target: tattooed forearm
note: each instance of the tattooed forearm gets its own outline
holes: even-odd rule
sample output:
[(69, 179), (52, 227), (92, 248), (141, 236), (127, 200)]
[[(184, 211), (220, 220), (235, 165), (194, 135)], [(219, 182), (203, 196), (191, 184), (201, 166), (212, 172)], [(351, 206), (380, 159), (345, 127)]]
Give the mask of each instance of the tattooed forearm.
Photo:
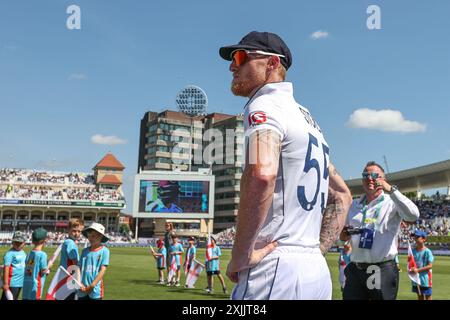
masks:
[(343, 204), (341, 200), (335, 199), (335, 203), (329, 203), (325, 209), (323, 216), (321, 229), (320, 236), (320, 247), (322, 254), (326, 254), (333, 245), (338, 238), (343, 227), (345, 222), (345, 218), (341, 219), (344, 215), (344, 209)]
[(352, 201), (351, 194), (343, 179), (337, 172), (334, 166), (331, 163), (329, 167), (330, 179), (328, 201), (324, 212), (323, 217), (320, 235), (320, 246), (322, 254), (325, 254), (333, 245), (338, 238), (345, 224), (346, 217)]

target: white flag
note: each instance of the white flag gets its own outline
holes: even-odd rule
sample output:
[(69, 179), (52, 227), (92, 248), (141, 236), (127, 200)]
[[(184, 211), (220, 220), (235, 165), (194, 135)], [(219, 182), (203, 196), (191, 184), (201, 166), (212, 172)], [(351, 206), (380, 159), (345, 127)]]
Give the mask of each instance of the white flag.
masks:
[(339, 258), (339, 281), (341, 285), (341, 288), (344, 288), (346, 279), (344, 271), (347, 266), (346, 262), (343, 256), (346, 253), (342, 252)]
[(177, 266), (176, 259), (175, 255), (172, 255), (170, 267), (168, 275), (168, 281), (169, 283), (173, 281), (176, 277), (177, 273)]
[(212, 248), (213, 248), (212, 244), (211, 235), (208, 236), (206, 251), (206, 259), (207, 261), (211, 261), (212, 255)]
[(408, 265), (407, 267), (408, 275), (411, 280), (412, 281), (419, 285), (420, 285), (420, 278), (419, 273), (414, 273), (409, 271), (412, 269), (417, 267), (416, 264), (413, 254), (411, 246), (408, 240)]
[(189, 288), (193, 288), (202, 271), (204, 270), (204, 265), (203, 265), (196, 260), (194, 259), (190, 267), (189, 272), (186, 279), (186, 286)]
[(51, 268), (58, 257), (61, 251), (63, 244), (60, 244), (57, 248), (53, 254), (53, 255), (49, 261), (48, 264), (47, 272), (46, 273), (47, 275), (50, 274), (50, 268)]
[[(14, 300), (14, 298), (12, 292), (9, 290), (8, 289), (5, 293), (6, 299), (9, 300)], [(3, 280), (2, 282), (3, 277), (3, 273), (0, 273), (0, 288), (4, 287), (3, 286)], [(4, 273), (4, 266), (2, 265), (0, 265), (0, 270), (3, 270)]]
[(52, 280), (46, 296), (46, 300), (63, 300), (67, 298), (71, 294), (80, 288), (79, 283), (72, 275), (61, 266), (60, 266)]
[(51, 259), (49, 260), (48, 265), (53, 265), (55, 261), (58, 257), (61, 251), (63, 244), (60, 244), (55, 251)]

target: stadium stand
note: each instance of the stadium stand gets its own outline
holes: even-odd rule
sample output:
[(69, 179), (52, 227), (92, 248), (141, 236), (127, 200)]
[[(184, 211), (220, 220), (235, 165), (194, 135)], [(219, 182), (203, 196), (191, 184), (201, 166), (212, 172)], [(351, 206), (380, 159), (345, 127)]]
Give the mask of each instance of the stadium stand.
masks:
[(236, 228), (234, 226), (232, 227), (227, 229), (220, 232), (215, 235), (213, 235), (216, 240), (216, 243), (221, 246), (232, 246), (234, 242), (235, 232), (236, 232)]
[(94, 221), (103, 224), (109, 233), (118, 231), (121, 210), (126, 209), (126, 203), (122, 189), (122, 182), (124, 166), (112, 153), (108, 153), (93, 167), (93, 173), (69, 172), (62, 172), (26, 169), (0, 168), (0, 231), (10, 232), (16, 230), (31, 231), (39, 227), (43, 227), (52, 232), (63, 232), (71, 218), (81, 218), (88, 223)]
[(123, 194), (115, 190), (103, 189), (97, 189), (94, 183), (94, 176), (81, 173), (62, 173), (16, 169), (0, 169), (0, 198), (9, 199), (48, 200), (84, 200), (107, 201), (115, 201), (124, 200)]
[(407, 242), (411, 239), (411, 234), (418, 229), (427, 232), (428, 236), (448, 236), (450, 232), (450, 221), (449, 217), (450, 205), (450, 201), (446, 200), (441, 200), (437, 201), (431, 200), (420, 200), (415, 202), (419, 208), (420, 214), (420, 218), (413, 224), (402, 224), (402, 231), (399, 240), (399, 246), (403, 248), (407, 246)]

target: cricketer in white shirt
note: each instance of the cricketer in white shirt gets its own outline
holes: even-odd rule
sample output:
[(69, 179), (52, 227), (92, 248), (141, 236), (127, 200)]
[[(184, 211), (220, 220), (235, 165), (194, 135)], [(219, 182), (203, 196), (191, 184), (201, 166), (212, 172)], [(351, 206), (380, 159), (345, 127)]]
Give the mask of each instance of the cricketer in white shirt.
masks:
[[(276, 240), (278, 247), (266, 256), (256, 266), (239, 270), (238, 282), (232, 293), (232, 299), (331, 299), (331, 280), (328, 267), (320, 249), (320, 236), (323, 211), (327, 204), (329, 181), (329, 148), (321, 130), (308, 111), (294, 100), (292, 83), (287, 82), (274, 82), (263, 85), (251, 98), (244, 109), (244, 124), (247, 150), (246, 165), (256, 163), (255, 154), (262, 151), (258, 159), (273, 151), (260, 146), (262, 150), (252, 151), (252, 146), (256, 145), (251, 139), (261, 139), (255, 132), (259, 132), (263, 135), (273, 131), (279, 136), (281, 147), (278, 168), (272, 202), (266, 217), (255, 239), (255, 250), (262, 248)], [(241, 205), (240, 211), (248, 209)], [(246, 181), (241, 181), (241, 186), (245, 185)], [(239, 256), (232, 259), (244, 259)], [(239, 231), (239, 214), (238, 216), (238, 233)]]

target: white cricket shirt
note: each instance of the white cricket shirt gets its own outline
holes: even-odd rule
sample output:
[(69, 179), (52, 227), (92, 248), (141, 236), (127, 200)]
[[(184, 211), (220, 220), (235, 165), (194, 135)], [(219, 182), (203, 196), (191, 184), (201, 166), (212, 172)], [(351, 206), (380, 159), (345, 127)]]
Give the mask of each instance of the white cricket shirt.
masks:
[(244, 110), (244, 123), (246, 146), (248, 146), (249, 138), (256, 130), (269, 129), (279, 134), (281, 138), (281, 150), (279, 168), (272, 203), (265, 221), (257, 237), (255, 248), (259, 248), (272, 241), (277, 240), (280, 246), (296, 246), (318, 248), (320, 244), (320, 233), (322, 218), (322, 210), (326, 205), (328, 194), (328, 179), (329, 148), (319, 127), (307, 109), (303, 107), (294, 100), (292, 83), (287, 82), (278, 82), (264, 85), (251, 97)]

